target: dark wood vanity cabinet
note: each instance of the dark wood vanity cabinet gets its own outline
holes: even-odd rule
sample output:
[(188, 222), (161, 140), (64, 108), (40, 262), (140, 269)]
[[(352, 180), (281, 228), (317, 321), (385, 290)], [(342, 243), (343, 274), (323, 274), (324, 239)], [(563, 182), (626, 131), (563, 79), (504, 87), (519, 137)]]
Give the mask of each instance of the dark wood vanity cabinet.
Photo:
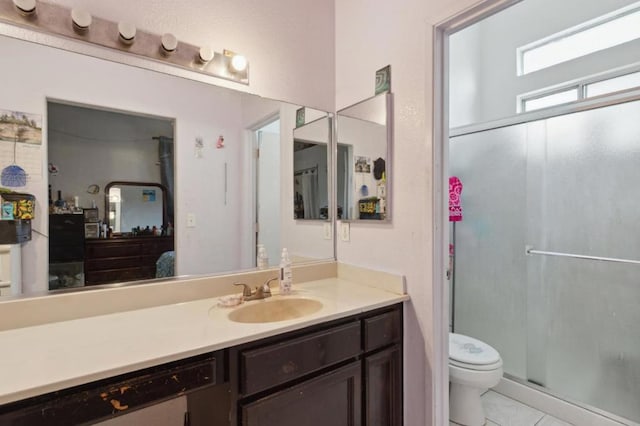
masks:
[(136, 280), (151, 279), (156, 277), (156, 262), (162, 253), (173, 250), (174, 246), (173, 236), (150, 236), (146, 237), (111, 238), (107, 239), (85, 239), (85, 259), (84, 263), (85, 277), (85, 285), (92, 285)]
[(131, 412), (175, 398), (187, 396), (187, 410), (184, 425), (197, 426), (402, 426), (402, 304), (392, 306), (233, 347), (161, 365), (0, 406), (0, 425), (8, 426), (92, 424), (96, 422), (126, 415)]
[(290, 425), (321, 426), (402, 426), (402, 304), (392, 307), (379, 310), (236, 347), (230, 350), (230, 367), (232, 394), (232, 403), (236, 408), (232, 415), (232, 426), (286, 426)]

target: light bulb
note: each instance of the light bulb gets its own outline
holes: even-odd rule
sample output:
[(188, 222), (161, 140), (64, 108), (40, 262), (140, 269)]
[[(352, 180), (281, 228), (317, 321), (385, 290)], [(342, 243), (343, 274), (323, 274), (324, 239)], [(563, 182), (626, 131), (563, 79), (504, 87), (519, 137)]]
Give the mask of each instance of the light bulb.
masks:
[(234, 55), (232, 59), (231, 60), (231, 65), (234, 70), (238, 72), (242, 72), (246, 69), (248, 64), (247, 60), (244, 56), (240, 55)]
[(126, 44), (132, 44), (136, 35), (136, 28), (134, 24), (124, 22), (120, 22), (118, 25), (119, 37), (122, 42)]
[(13, 0), (13, 2), (15, 6), (21, 14), (26, 15), (30, 15), (36, 12), (36, 1), (34, 0)]
[(75, 28), (83, 31), (88, 29), (92, 22), (92, 18), (91, 14), (86, 11), (82, 9), (75, 9), (75, 8), (71, 10), (71, 17)]
[(214, 58), (214, 50), (209, 47), (201, 47), (199, 51), (199, 60), (204, 63), (206, 63), (210, 61)]
[(177, 47), (178, 41), (176, 37), (172, 34), (170, 33), (166, 33), (162, 35), (161, 42), (163, 50), (167, 53), (171, 53), (175, 51)]

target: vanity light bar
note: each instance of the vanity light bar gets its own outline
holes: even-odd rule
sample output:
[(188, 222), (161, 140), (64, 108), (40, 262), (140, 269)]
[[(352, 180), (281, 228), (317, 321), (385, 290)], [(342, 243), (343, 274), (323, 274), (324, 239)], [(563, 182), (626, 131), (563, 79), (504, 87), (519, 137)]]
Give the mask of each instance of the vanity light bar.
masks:
[(179, 41), (174, 35), (166, 32), (163, 36), (137, 30), (134, 24), (121, 22), (117, 23), (91, 16), (90, 12), (80, 9), (69, 9), (59, 5), (33, 0), (0, 0), (0, 21), (11, 24), (90, 43), (140, 56), (156, 61), (166, 63), (200, 73), (248, 85), (249, 81), (249, 67), (245, 57), (227, 50), (220, 53), (206, 46), (200, 47)]

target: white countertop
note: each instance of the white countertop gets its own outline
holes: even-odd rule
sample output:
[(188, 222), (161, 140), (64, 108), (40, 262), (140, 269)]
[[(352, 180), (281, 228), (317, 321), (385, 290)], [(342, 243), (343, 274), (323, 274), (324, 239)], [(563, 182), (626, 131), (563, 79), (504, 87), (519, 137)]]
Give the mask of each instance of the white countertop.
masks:
[(218, 298), (211, 298), (15, 329), (0, 332), (0, 405), (11, 402), (168, 362), (236, 345), (409, 300), (408, 296), (359, 284), (339, 278), (328, 278), (295, 285), (294, 295), (316, 299), (323, 303), (323, 308), (318, 312), (298, 319), (269, 323), (249, 324), (232, 322), (226, 317), (233, 308), (217, 308)]

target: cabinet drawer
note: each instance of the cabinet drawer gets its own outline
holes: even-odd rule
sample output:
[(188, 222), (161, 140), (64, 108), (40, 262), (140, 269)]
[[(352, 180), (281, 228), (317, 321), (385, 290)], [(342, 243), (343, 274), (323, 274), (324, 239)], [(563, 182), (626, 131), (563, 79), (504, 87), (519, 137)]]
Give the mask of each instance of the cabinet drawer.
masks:
[(240, 390), (245, 396), (289, 381), (320, 369), (356, 356), (361, 352), (360, 341), (361, 337), (360, 324), (356, 322), (314, 333), (294, 339), (256, 349), (243, 351), (240, 355)]
[(389, 344), (401, 341), (401, 333), (402, 327), (400, 310), (396, 310), (378, 315), (364, 320), (364, 347), (365, 351), (371, 351)]
[(173, 239), (161, 238), (157, 237), (151, 239), (144, 244), (143, 244), (141, 249), (143, 254), (154, 255), (158, 256), (164, 252), (173, 250)]
[(327, 373), (245, 405), (241, 407), (242, 415), (241, 426), (358, 426), (362, 424), (361, 383), (361, 371), (360, 362), (354, 362), (332, 372)]
[(97, 421), (128, 413), (141, 408), (183, 395), (188, 392), (216, 385), (223, 381), (223, 354), (218, 352), (205, 357), (187, 362), (179, 362), (157, 367), (94, 383), (90, 386), (82, 386), (33, 398), (26, 404), (20, 401), (12, 406), (0, 406), (0, 425), (35, 425), (62, 426), (84, 424), (93, 424)]
[(105, 258), (89, 259), (85, 261), (85, 271), (98, 271), (116, 269), (136, 268), (141, 266), (142, 262), (142, 257), (138, 256), (129, 256), (131, 257), (113, 258)]
[(142, 255), (142, 250), (141, 245), (136, 243), (130, 244), (117, 243), (109, 244), (104, 244), (88, 242), (86, 246), (87, 257), (92, 258), (122, 257)]

